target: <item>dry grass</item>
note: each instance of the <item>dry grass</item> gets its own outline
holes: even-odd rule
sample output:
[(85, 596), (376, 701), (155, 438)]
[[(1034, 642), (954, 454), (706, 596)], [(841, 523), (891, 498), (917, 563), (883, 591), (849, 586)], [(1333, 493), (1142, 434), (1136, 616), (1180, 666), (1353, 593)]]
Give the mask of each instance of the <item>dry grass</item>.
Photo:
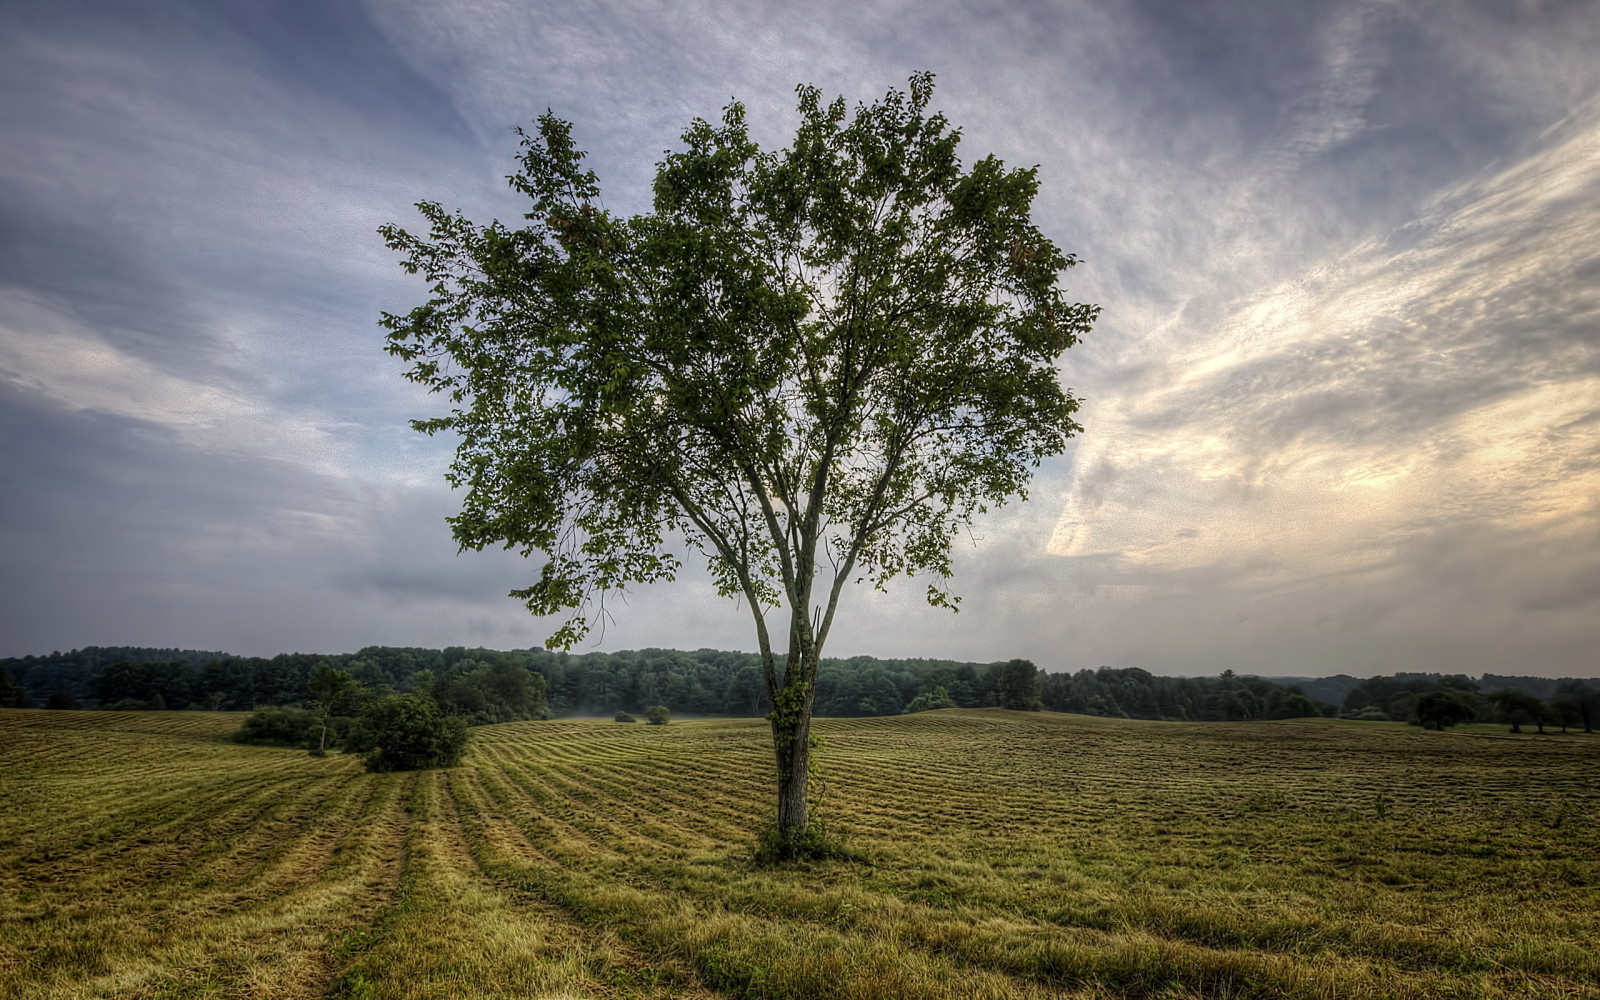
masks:
[(192, 713), (0, 712), (0, 997), (840, 997), (1600, 997), (1600, 866), (1594, 820), (1600, 800), (1600, 737), (1437, 733), (1336, 723), (1182, 725), (987, 711), (822, 722), (823, 811), (849, 834), (858, 859), (771, 871), (750, 863), (753, 833), (768, 813), (769, 736), (760, 720), (701, 720), (657, 728), (568, 720), (479, 728), (463, 767), (414, 775), (365, 775), (353, 760), (221, 743), (238, 716)]

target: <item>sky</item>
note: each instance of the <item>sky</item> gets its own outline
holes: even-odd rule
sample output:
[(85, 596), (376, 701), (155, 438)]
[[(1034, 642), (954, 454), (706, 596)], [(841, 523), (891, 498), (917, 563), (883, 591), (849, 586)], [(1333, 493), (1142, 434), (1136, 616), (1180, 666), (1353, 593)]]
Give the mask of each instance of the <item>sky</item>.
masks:
[[(1130, 0), (1022, 2), (514, 0), (165, 0), (162, 4), (3, 0), (0, 30), (0, 657), (100, 645), (183, 647), (257, 655), (386, 645), (536, 647), (553, 630), (505, 595), (539, 570), (512, 552), (458, 553), (444, 520), (460, 503), (442, 480), (454, 444), (412, 433), (407, 420), (442, 412), (383, 350), (382, 311), (406, 311), (426, 296), (375, 232), (388, 221), (418, 229), (414, 202), (434, 199), (479, 221), (519, 218), (513, 129), (549, 109), (573, 123), (613, 212), (646, 212), (653, 167), (690, 121), (742, 100), (758, 141), (776, 149), (793, 137), (797, 83), (860, 103), (932, 70), (935, 106), (963, 129), (963, 157), (1039, 166), (1038, 227), (1084, 263), (1063, 277), (1069, 296), (1104, 307), (1094, 331), (1060, 360), (1062, 381), (1084, 399), (1080, 438), (1037, 472), (1028, 500), (984, 517), (955, 551), (959, 615), (926, 606), (921, 582), (846, 595), (827, 654), (1033, 661), (1046, 670), (1139, 666), (1159, 674), (1372, 675), (1406, 670), (1600, 677), (1600, 59), (1600, 7), (1591, 2)], [(609, 603), (610, 620), (578, 649), (755, 648), (749, 614), (694, 573)]]

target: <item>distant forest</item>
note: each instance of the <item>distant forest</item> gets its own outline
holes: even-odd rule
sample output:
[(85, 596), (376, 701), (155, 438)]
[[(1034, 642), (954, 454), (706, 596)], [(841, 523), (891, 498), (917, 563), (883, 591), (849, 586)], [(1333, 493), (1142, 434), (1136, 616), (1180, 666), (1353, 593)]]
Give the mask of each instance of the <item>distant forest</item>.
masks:
[[(370, 647), (346, 655), (284, 654), (269, 658), (238, 657), (223, 652), (135, 647), (89, 647), (71, 652), (0, 660), (0, 705), (71, 708), (251, 710), (311, 703), (310, 674), (319, 663), (344, 670), (368, 690), (403, 692), (446, 685), (514, 667), (539, 673), (555, 715), (607, 715), (665, 705), (675, 714), (761, 716), (769, 709), (756, 655), (705, 649), (690, 652), (656, 649), (578, 654), (537, 650), (437, 649)], [(817, 714), (825, 716), (876, 716), (943, 707), (1012, 707), (1155, 720), (1242, 721), (1323, 715), (1440, 724), (1477, 720), (1591, 728), (1600, 721), (1600, 685), (1569, 679), (1487, 675), (1480, 680), (1434, 674), (1400, 674), (1386, 677), (1266, 678), (1232, 674), (1194, 678), (1156, 676), (1140, 668), (1102, 668), (1071, 673), (1040, 672), (1027, 660), (981, 663), (928, 659), (882, 659), (863, 657), (824, 660), (818, 677)], [(1429, 717), (1430, 705), (1449, 701), (1450, 717)]]

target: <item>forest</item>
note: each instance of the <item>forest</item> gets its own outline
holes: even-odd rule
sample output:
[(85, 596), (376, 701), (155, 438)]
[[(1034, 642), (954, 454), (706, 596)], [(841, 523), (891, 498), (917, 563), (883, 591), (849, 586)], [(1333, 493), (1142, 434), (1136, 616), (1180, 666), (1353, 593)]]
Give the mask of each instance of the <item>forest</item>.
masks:
[[(679, 715), (760, 716), (769, 710), (756, 655), (706, 649), (689, 652), (659, 649), (573, 654), (540, 650), (436, 649), (372, 646), (351, 654), (283, 654), (269, 658), (235, 656), (223, 652), (137, 647), (99, 647), (0, 660), (0, 705), (66, 708), (253, 710), (269, 706), (302, 706), (316, 702), (309, 681), (319, 664), (343, 671), (374, 694), (425, 692), (443, 708), (478, 724), (549, 715), (604, 716), (662, 705)], [(1351, 677), (1271, 679), (1225, 672), (1215, 677), (1160, 677), (1140, 668), (1103, 667), (1069, 672), (1044, 672), (1027, 660), (979, 663), (932, 659), (857, 658), (823, 660), (817, 679), (816, 714), (834, 717), (886, 716), (944, 707), (1038, 709), (1117, 718), (1192, 721), (1247, 721), (1317, 716), (1408, 722), (1435, 728), (1471, 721), (1592, 729), (1600, 720), (1600, 685), (1580, 680), (1488, 675), (1481, 679), (1436, 674), (1402, 673), (1359, 680)]]

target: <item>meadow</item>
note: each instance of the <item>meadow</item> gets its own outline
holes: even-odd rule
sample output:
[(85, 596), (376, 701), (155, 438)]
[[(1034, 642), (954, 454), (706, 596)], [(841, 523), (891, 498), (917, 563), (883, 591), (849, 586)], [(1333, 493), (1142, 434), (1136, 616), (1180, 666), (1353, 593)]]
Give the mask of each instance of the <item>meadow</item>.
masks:
[(520, 998), (1481, 997), (1600, 997), (1600, 736), (1433, 732), (1334, 721), (1177, 724), (978, 709), (820, 722), (820, 815), (848, 836), (849, 858), (771, 870), (751, 863), (754, 833), (770, 812), (770, 738), (763, 720), (705, 719), (657, 727), (592, 720), (513, 723), (476, 729), (464, 765), (445, 771), (367, 775), (354, 758), (234, 745), (222, 739), (243, 717), (226, 713), (133, 713), (0, 710), (0, 996), (38, 998)]

